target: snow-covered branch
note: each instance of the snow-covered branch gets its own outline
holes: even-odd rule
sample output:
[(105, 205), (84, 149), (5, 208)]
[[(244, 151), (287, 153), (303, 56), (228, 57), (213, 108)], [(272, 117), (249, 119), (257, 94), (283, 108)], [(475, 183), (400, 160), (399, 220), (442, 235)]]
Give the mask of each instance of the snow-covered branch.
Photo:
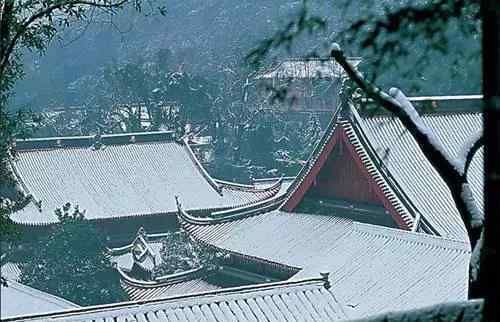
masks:
[(463, 176), (467, 176), (468, 171), (472, 161), (476, 153), (480, 148), (484, 146), (484, 138), (482, 130), (477, 132), (471, 136), (463, 147), (459, 157), (463, 165), (463, 173), (462, 171)]

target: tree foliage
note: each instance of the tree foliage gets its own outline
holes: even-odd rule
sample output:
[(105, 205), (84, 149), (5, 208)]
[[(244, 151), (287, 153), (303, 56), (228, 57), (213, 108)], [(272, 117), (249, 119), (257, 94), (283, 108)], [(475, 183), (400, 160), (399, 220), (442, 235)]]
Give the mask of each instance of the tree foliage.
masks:
[(119, 277), (112, 265), (109, 257), (104, 250), (105, 241), (101, 233), (85, 220), (84, 213), (77, 207), (72, 207), (69, 203), (55, 211), (60, 223), (53, 227), (49, 235), (40, 239), (31, 251), (31, 257), (21, 265), (21, 283), (61, 297), (80, 305), (92, 305), (117, 302), (126, 300), (126, 296), (120, 285)]
[(192, 238), (183, 230), (173, 232), (169, 232), (162, 242), (162, 247), (160, 250), (160, 254), (162, 259), (162, 263), (155, 267), (154, 275), (158, 277), (182, 272), (203, 267), (206, 269), (211, 269), (215, 264), (216, 255), (197, 241)]

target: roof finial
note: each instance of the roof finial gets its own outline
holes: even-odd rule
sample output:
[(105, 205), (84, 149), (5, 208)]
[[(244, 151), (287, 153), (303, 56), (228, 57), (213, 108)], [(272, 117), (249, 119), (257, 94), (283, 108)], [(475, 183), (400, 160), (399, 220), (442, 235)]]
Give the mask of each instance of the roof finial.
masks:
[(324, 286), (327, 290), (331, 288), (331, 285), (329, 279), (330, 272), (321, 272), (320, 275), (322, 279), (324, 282)]
[(138, 229), (137, 236), (141, 236), (145, 237), (147, 234), (145, 228), (142, 226)]
[(102, 148), (103, 146), (102, 137), (100, 131), (100, 129), (97, 134), (93, 137), (93, 141), (92, 147), (94, 150), (98, 150)]

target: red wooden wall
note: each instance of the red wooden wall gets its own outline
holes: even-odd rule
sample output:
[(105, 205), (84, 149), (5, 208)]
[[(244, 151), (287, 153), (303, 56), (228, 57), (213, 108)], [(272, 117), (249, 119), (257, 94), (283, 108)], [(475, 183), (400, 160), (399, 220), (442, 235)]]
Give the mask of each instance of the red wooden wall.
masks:
[(340, 140), (336, 145), (333, 152), (329, 157), (325, 164), (322, 168), (312, 185), (308, 193), (309, 196), (333, 198), (373, 204), (382, 205), (380, 200), (366, 176), (361, 171), (358, 165), (345, 145), (344, 141)]

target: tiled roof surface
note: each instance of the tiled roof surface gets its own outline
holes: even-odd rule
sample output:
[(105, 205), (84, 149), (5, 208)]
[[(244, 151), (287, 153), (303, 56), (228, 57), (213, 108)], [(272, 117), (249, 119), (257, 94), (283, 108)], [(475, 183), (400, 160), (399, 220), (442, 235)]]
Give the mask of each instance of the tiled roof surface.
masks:
[[(397, 182), (403, 192), (412, 202), (426, 220), (441, 236), (468, 241), (464, 226), (447, 186), (423, 154), (417, 144), (398, 119), (389, 116), (375, 117), (357, 118), (369, 140), (385, 167)], [(482, 115), (478, 113), (455, 113), (451, 114), (429, 114), (422, 117), (423, 121), (440, 141), (451, 156), (456, 158), (469, 137), (475, 134), (482, 126)], [(482, 179), (483, 175), (482, 160), (482, 150), (480, 150), (475, 157), (468, 174), (474, 195), (482, 207)]]
[[(87, 145), (89, 138), (64, 139), (68, 146), (60, 148), (41, 140), (35, 142), (38, 147), (50, 146), (45, 148), (29, 149), (20, 149), (14, 165), (24, 191), (35, 199), (22, 210), (10, 216), (15, 222), (25, 224), (46, 224), (58, 221), (53, 211), (67, 202), (78, 205), (86, 211), (86, 219), (99, 219), (167, 213), (176, 211), (174, 196), (178, 195), (182, 199), (186, 209), (218, 209), (244, 205), (259, 201), (276, 195), (282, 189), (280, 184), (270, 185), (266, 188), (253, 189), (234, 185), (219, 185), (205, 172), (186, 145), (167, 140), (147, 141), (138, 143), (110, 144), (97, 149)], [(42, 213), (35, 204), (41, 202)], [(121, 139), (117, 135), (112, 139)]]
[(283, 212), (277, 210), (271, 212), (219, 224), (202, 225), (189, 223), (184, 219), (185, 213), (181, 217), (181, 225), (196, 238), (216, 247), (236, 253), (297, 267), (302, 270), (291, 279), (316, 276), (323, 271), (330, 272), (333, 293), (342, 305), (350, 318), (354, 318), (390, 310), (403, 310), (446, 301), (464, 300), (467, 296), (467, 276), (469, 256), (469, 248), (467, 244), (430, 235), (359, 223), (331, 216), (314, 215)]
[(2, 320), (9, 317), (32, 314), (44, 313), (58, 311), (65, 309), (77, 308), (78, 306), (66, 300), (16, 282), (8, 279), (8, 287), (0, 286), (0, 299), (1, 305), (0, 316)]
[(128, 295), (130, 300), (144, 300), (167, 297), (171, 296), (188, 294), (208, 291), (220, 289), (221, 287), (212, 284), (203, 278), (196, 278), (188, 280), (182, 281), (175, 283), (171, 283), (163, 285), (153, 285), (149, 287), (142, 285), (136, 285), (132, 283), (128, 283), (126, 280), (122, 280), (121, 283), (122, 287)]
[(123, 321), (132, 322), (201, 321), (217, 321), (221, 322), (232, 321), (270, 321), (301, 321), (318, 322), (343, 320), (345, 316), (332, 293), (325, 288), (322, 279), (294, 282), (284, 282), (233, 288), (197, 294), (154, 300), (123, 303), (95, 307), (91, 307), (48, 315), (21, 319), (15, 319), (15, 321), (76, 321)]

